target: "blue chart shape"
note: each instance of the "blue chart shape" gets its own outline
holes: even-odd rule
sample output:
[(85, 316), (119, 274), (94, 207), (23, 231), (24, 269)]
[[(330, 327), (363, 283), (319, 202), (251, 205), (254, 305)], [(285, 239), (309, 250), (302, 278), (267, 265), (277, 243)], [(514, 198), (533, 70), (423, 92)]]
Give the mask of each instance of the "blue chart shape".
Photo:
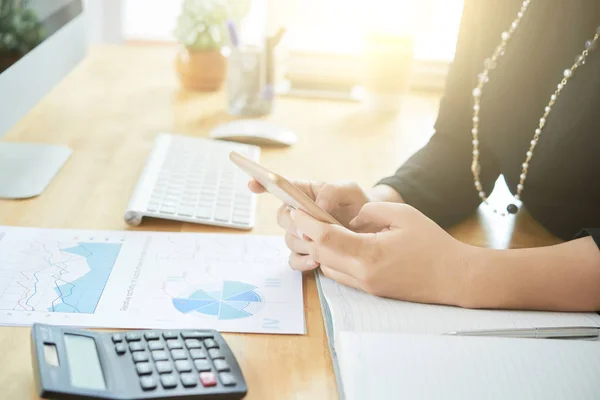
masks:
[(172, 299), (174, 307), (179, 311), (186, 314), (193, 312), (211, 316), (216, 316), (220, 320), (229, 320), (243, 318), (251, 316), (262, 309), (264, 303), (261, 297), (255, 290), (256, 286), (242, 282), (234, 281), (224, 281), (220, 290), (214, 290), (206, 291), (202, 289), (197, 290), (188, 297), (184, 298), (176, 298)]
[[(55, 277), (55, 290), (57, 297), (47, 311), (77, 313), (94, 313), (121, 249), (121, 243), (79, 243), (75, 247), (63, 249), (61, 251), (79, 256), (84, 257), (90, 269), (86, 274), (75, 280), (68, 282), (62, 279), (63, 271), (59, 272)], [(66, 273), (68, 266), (63, 268), (59, 265), (57, 266)]]

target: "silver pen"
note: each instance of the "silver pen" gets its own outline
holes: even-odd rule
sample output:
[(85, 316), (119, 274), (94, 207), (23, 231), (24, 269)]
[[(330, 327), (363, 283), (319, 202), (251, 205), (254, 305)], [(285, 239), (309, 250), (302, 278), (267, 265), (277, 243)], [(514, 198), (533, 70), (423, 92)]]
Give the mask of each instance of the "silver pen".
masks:
[(481, 336), (496, 337), (519, 338), (563, 339), (598, 339), (600, 332), (600, 327), (538, 327), (540, 328), (516, 329), (504, 329), (486, 330), (447, 332), (446, 335), (463, 336)]

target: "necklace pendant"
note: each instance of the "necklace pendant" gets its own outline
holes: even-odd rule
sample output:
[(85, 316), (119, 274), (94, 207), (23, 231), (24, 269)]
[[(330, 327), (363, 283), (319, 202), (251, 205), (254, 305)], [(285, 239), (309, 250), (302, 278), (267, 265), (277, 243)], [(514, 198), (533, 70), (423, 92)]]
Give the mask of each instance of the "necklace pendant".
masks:
[(507, 209), (507, 212), (511, 214), (515, 214), (517, 213), (519, 209), (518, 206), (512, 203), (508, 205), (506, 209)]

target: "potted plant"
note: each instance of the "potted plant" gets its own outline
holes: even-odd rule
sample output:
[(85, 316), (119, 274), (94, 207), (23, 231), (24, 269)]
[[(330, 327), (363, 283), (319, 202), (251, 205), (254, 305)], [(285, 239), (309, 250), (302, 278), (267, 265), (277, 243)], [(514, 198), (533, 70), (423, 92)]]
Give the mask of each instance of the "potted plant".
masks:
[(219, 89), (224, 81), (226, 73), (226, 59), (223, 50), (228, 43), (227, 20), (239, 20), (247, 11), (251, 0), (184, 0), (181, 12), (178, 18), (175, 34), (181, 47), (176, 59), (176, 68), (182, 85), (188, 89), (204, 91), (213, 91)]
[(41, 42), (44, 34), (44, 29), (37, 15), (28, 6), (29, 1), (25, 0), (0, 0), (0, 72), (4, 71)]

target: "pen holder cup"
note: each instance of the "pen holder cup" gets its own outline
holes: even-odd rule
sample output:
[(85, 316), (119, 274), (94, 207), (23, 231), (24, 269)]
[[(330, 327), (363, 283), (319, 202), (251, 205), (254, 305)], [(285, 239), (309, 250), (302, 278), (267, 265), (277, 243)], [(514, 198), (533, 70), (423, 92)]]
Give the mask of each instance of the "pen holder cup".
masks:
[(227, 85), (228, 105), (228, 112), (234, 116), (255, 117), (268, 115), (272, 110), (274, 98), (273, 72), (272, 57), (263, 48), (247, 46), (232, 49), (228, 63)]

